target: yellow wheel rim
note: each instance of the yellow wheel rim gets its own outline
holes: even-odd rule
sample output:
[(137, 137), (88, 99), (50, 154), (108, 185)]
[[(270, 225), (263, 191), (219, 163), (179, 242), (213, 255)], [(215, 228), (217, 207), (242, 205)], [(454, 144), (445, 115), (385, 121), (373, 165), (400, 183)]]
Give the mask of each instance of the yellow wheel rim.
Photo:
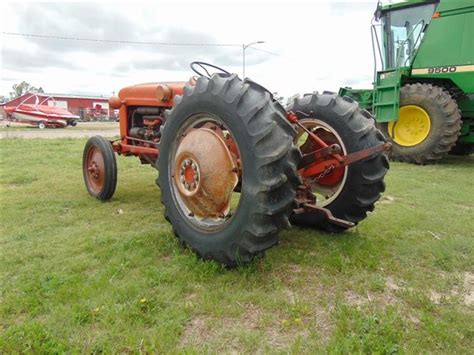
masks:
[(404, 146), (414, 146), (424, 141), (429, 135), (431, 127), (431, 121), (428, 113), (421, 107), (414, 105), (407, 105), (401, 107), (399, 111), (399, 120), (389, 122), (388, 127), (388, 131), (389, 135), (395, 143)]

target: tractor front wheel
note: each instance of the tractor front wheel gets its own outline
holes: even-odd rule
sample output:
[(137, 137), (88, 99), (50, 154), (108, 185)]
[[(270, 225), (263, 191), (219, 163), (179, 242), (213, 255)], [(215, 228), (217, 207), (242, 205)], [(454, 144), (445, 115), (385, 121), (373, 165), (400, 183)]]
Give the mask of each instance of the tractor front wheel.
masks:
[[(214, 74), (210, 78), (200, 77), (194, 86), (185, 86), (183, 96), (175, 97), (175, 106), (166, 113), (166, 122), (162, 129), (162, 138), (159, 145), (160, 152), (158, 160), (159, 176), (157, 182), (160, 187), (166, 218), (172, 225), (177, 238), (204, 259), (212, 259), (231, 267), (247, 263), (278, 242), (278, 232), (289, 225), (288, 220), (299, 182), (296, 170), (299, 153), (293, 143), (296, 132), (286, 119), (286, 113), (279, 103), (274, 101), (269, 93), (259, 86), (240, 80), (236, 75)], [(240, 193), (236, 190), (240, 184)]]
[(416, 83), (403, 86), (400, 92), (400, 101), (399, 120), (380, 124), (381, 129), (393, 145), (390, 157), (394, 160), (418, 164), (425, 164), (434, 163), (446, 156), (457, 142), (461, 127), (461, 117), (457, 103), (443, 88), (427, 84)]
[[(349, 98), (330, 93), (304, 95), (302, 98), (298, 98), (286, 109), (295, 113), (303, 126), (324, 141), (327, 145), (338, 144), (341, 148), (344, 155), (356, 152), (374, 146), (382, 144), (385, 140), (382, 134), (375, 126), (374, 121), (369, 112), (361, 110), (356, 102)], [(326, 171), (318, 176), (306, 178), (302, 181), (311, 187), (312, 192), (316, 198), (316, 205), (328, 209), (335, 217), (349, 221), (355, 224), (366, 218), (368, 212), (373, 210), (375, 202), (379, 199), (385, 188), (383, 180), (389, 167), (387, 157), (382, 152), (350, 165)], [(305, 227), (316, 228), (335, 233), (345, 231), (347, 227), (331, 224), (323, 214), (318, 211), (292, 215), (291, 223)], [(302, 169), (312, 163), (312, 152), (318, 149), (305, 131), (299, 130), (297, 142), (304, 157), (297, 168)]]
[(117, 182), (117, 166), (115, 154), (112, 147), (112, 144), (102, 136), (92, 136), (87, 142), (84, 148), (83, 155), (83, 176), (88, 193), (92, 196), (103, 201), (110, 199), (113, 195), (115, 191)]

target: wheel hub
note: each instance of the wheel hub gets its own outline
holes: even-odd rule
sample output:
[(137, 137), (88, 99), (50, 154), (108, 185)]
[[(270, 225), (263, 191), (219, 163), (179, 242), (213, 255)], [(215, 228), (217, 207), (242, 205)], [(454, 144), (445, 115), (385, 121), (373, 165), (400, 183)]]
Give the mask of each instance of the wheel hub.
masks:
[(179, 170), (179, 181), (181, 185), (181, 189), (191, 192), (196, 192), (197, 190), (200, 178), (200, 174), (197, 162), (190, 158), (182, 161)]
[[(303, 181), (311, 187), (312, 192), (316, 197), (318, 207), (323, 207), (334, 201), (342, 190), (344, 186), (347, 174), (347, 166), (328, 169), (315, 178), (311, 177)], [(337, 144), (342, 148), (342, 154), (347, 154), (346, 148), (337, 132), (328, 124), (316, 118), (307, 118), (299, 121), (303, 126), (314, 133), (328, 145)], [(306, 164), (310, 164), (314, 161), (310, 153), (321, 148), (311, 140), (305, 132), (300, 129), (296, 138), (296, 142), (302, 153), (307, 156)], [(305, 166), (298, 166), (299, 170)], [(301, 161), (305, 163), (305, 157)]]
[(402, 146), (414, 146), (424, 141), (429, 135), (431, 128), (431, 121), (429, 115), (422, 107), (414, 105), (401, 106), (399, 113), (399, 120), (389, 122), (388, 127), (388, 131), (391, 138), (398, 144)]
[(189, 129), (177, 147), (174, 172), (174, 183), (179, 193), (179, 197), (190, 212), (192, 216), (200, 218), (221, 218), (227, 215), (230, 208), (231, 195), (238, 182), (236, 165), (229, 150), (226, 146), (222, 137), (212, 129), (207, 128)]
[(97, 147), (93, 146), (89, 151), (87, 155), (86, 167), (87, 167), (89, 185), (92, 190), (96, 192), (100, 192), (103, 187), (104, 181), (105, 167), (103, 157), (100, 151)]
[(88, 170), (89, 172), (91, 177), (95, 178), (93, 179), (98, 179), (100, 174), (100, 171), (96, 162), (94, 161), (89, 165)]

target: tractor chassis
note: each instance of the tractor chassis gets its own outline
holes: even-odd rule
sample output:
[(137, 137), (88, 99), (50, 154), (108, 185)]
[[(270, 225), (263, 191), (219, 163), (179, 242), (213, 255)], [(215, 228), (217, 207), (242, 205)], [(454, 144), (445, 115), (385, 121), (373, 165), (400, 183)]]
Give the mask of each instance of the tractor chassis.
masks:
[[(294, 112), (290, 111), (286, 115), (289, 122), (306, 132), (310, 140), (320, 148), (308, 153), (303, 154), (298, 171), (300, 175), (303, 179), (303, 183), (298, 187), (295, 202), (296, 206), (293, 210), (294, 214), (302, 214), (308, 212), (319, 212), (326, 218), (329, 223), (347, 228), (353, 227), (355, 223), (335, 217), (330, 210), (316, 205), (316, 197), (311, 191), (311, 187), (308, 181), (316, 180), (320, 179), (329, 174), (336, 169), (352, 164), (382, 152), (389, 152), (392, 146), (391, 143), (384, 143), (351, 153), (344, 155), (341, 148), (338, 144), (326, 144), (322, 139), (302, 125)], [(157, 159), (160, 151), (157, 142), (126, 136), (123, 138), (111, 141), (112, 147), (115, 152), (120, 155), (129, 156), (134, 155), (139, 157), (142, 161), (153, 164)]]

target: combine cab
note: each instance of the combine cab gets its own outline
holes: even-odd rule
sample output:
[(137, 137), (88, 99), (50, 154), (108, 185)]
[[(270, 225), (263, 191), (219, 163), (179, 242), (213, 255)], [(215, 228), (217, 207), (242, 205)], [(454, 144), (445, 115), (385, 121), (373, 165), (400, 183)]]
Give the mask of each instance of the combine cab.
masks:
[[(117, 97), (109, 99), (110, 108), (120, 109), (120, 140), (112, 142), (98, 136), (90, 138), (85, 147), (83, 157), (84, 180), (89, 193), (100, 200), (110, 199), (114, 193), (117, 180), (116, 154), (138, 157), (142, 162), (156, 167), (159, 172), (158, 182), (166, 216), (179, 240), (203, 258), (216, 260), (228, 266), (246, 263), (277, 243), (278, 233), (292, 223), (333, 232), (342, 232), (364, 219), (384, 190), (383, 180), (388, 168), (388, 162), (384, 153), (390, 146), (376, 127), (371, 115), (350, 98), (343, 98), (331, 93), (307, 95), (297, 99), (285, 110), (265, 88), (248, 79), (242, 80), (236, 75), (209, 64), (194, 61), (190, 67), (198, 74), (186, 82), (142, 84), (122, 89)], [(209, 67), (218, 72), (209, 75)]]

